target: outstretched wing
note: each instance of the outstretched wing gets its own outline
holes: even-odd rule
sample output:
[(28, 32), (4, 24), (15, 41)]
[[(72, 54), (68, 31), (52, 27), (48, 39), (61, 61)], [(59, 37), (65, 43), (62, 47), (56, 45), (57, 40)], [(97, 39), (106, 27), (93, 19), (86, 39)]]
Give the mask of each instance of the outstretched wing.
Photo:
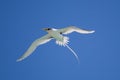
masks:
[(16, 60), (19, 61), (20, 61), (24, 59), (30, 55), (31, 54), (32, 54), (35, 49), (40, 45), (46, 43), (52, 39), (50, 35), (48, 34), (34, 41), (25, 53), (18, 59)]
[(96, 32), (93, 30), (84, 30), (74, 26), (69, 26), (71, 27), (67, 27), (62, 29), (58, 29), (58, 32), (62, 34), (68, 34), (73, 32), (77, 32), (83, 34), (87, 34)]

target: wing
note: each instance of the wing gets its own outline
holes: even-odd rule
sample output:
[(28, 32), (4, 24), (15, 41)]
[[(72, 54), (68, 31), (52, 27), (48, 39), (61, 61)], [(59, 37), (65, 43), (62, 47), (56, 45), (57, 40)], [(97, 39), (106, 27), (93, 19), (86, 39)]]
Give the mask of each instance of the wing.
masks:
[(74, 26), (69, 26), (71, 27), (62, 28), (64, 29), (59, 29), (58, 32), (62, 34), (68, 34), (73, 32), (77, 32), (83, 34), (87, 34), (96, 32), (93, 30), (85, 30), (78, 28)]
[(50, 35), (48, 34), (34, 41), (25, 53), (18, 59), (16, 60), (19, 61), (20, 61), (24, 59), (30, 55), (31, 54), (32, 54), (35, 49), (40, 45), (46, 43), (52, 39)]

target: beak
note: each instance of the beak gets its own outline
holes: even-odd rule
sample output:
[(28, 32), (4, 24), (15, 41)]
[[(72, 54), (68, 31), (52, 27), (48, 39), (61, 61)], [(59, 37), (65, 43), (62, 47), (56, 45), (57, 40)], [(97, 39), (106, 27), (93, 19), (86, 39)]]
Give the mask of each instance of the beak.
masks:
[(42, 28), (42, 30), (46, 30), (46, 28)]

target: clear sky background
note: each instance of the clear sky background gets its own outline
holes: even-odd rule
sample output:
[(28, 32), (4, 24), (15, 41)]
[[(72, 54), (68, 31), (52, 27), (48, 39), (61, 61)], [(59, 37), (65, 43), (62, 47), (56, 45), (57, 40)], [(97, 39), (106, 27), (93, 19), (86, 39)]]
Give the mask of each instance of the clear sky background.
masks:
[[(0, 50), (0, 80), (120, 80), (120, 0), (1, 0), (0, 3), (0, 45), (1, 43)], [(78, 55), (80, 59), (80, 64), (78, 64), (75, 58), (71, 52), (67, 48), (56, 45), (54, 40), (48, 43), (38, 47), (34, 53), (25, 60), (20, 62), (16, 62), (17, 58), (19, 58), (27, 49), (34, 40), (48, 33), (42, 30), (42, 28), (46, 27), (62, 28), (73, 25), (74, 25), (83, 29), (93, 30), (97, 31), (93, 34), (86, 35), (74, 33), (69, 35), (70, 41), (69, 45), (75, 50)]]

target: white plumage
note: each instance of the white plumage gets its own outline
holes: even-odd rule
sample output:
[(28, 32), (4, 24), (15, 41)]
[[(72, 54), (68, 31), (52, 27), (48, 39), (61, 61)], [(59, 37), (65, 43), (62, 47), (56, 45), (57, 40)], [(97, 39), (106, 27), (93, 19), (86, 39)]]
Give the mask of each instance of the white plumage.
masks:
[(78, 61), (79, 61), (79, 59), (77, 55), (72, 49), (73, 48), (71, 48), (67, 45), (69, 41), (69, 38), (65, 36), (61, 35), (64, 34), (68, 34), (73, 32), (77, 32), (83, 34), (88, 34), (96, 32), (94, 30), (90, 30), (89, 32), (89, 30), (85, 30), (78, 28), (74, 26), (69, 26), (71, 27), (68, 27), (60, 29), (48, 28), (44, 28), (44, 30), (48, 32), (48, 34), (34, 41), (25, 53), (18, 59), (16, 60), (19, 61), (20, 61), (24, 59), (30, 55), (31, 54), (32, 54), (35, 49), (40, 45), (44, 44), (48, 42), (52, 39), (56, 39), (56, 44), (63, 46), (66, 46), (75, 56)]

